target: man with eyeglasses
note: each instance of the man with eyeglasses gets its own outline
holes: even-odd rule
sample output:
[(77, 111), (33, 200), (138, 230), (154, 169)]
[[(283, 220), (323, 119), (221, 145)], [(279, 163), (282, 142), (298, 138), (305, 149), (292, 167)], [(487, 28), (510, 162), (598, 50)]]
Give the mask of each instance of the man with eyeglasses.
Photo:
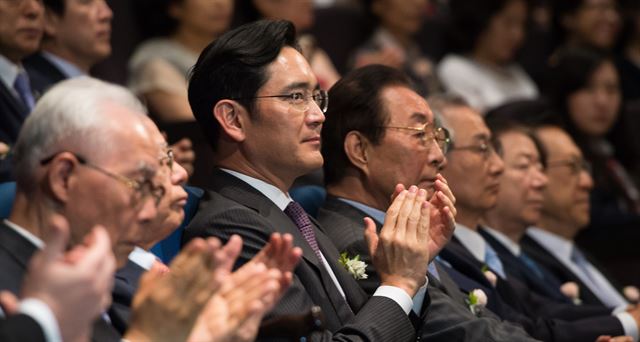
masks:
[[(434, 208), (447, 206), (454, 210), (453, 199), (445, 179), (438, 175), (447, 162), (442, 152), (447, 150), (450, 142), (446, 129), (440, 126), (426, 101), (413, 90), (407, 77), (393, 68), (377, 65), (358, 69), (346, 75), (330, 89), (332, 104), (327, 113), (322, 135), (325, 178), (328, 194), (326, 201), (318, 212), (318, 220), (339, 250), (352, 260), (356, 256), (367, 264), (366, 271), (367, 278), (357, 281), (368, 293), (373, 293), (381, 281), (372, 263), (363, 233), (362, 221), (366, 217), (373, 218), (379, 230), (386, 218), (385, 210), (391, 204), (391, 196), (398, 183), (418, 184), (427, 191)], [(503, 322), (487, 309), (475, 314), (468, 307), (466, 295), (462, 293), (437, 260), (429, 265), (429, 293), (431, 301), (425, 316), (421, 334), (421, 339), (449, 341), (527, 341), (533, 339), (518, 326)], [(447, 241), (452, 231), (445, 231), (435, 222), (440, 219), (434, 215), (430, 232), (433, 240)], [(482, 286), (467, 279), (476, 289)]]
[[(483, 216), (497, 205), (501, 182), (505, 168), (503, 160), (493, 147), (484, 148), (493, 144), (492, 133), (486, 125), (481, 115), (458, 99), (444, 96), (429, 102), (442, 114), (444, 123), (451, 129), (454, 142), (447, 156), (448, 164), (443, 173), (448, 180), (457, 199), (458, 219), (454, 237), (439, 255), (456, 270), (484, 285), (494, 288), (498, 295), (494, 300), (501, 302), (500, 309), (496, 312), (502, 319), (521, 324), (527, 332), (536, 338), (546, 341), (596, 341), (602, 335), (619, 336), (633, 333), (633, 327), (637, 328), (636, 312), (620, 317), (611, 315), (611, 310), (603, 307), (581, 307), (571, 304), (552, 301), (529, 290), (527, 286), (504, 271), (504, 266), (498, 254), (479, 232)], [(516, 147), (513, 143), (508, 148), (512, 149)]]
[(579, 288), (579, 298), (583, 303), (601, 305), (613, 308), (629, 305), (629, 302), (606, 274), (591, 262), (584, 252), (573, 241), (575, 237), (589, 222), (589, 195), (593, 185), (589, 166), (585, 161), (581, 152), (575, 143), (565, 131), (555, 125), (540, 126), (536, 131), (547, 150), (547, 175), (549, 179), (548, 189), (544, 193), (544, 200), (541, 219), (534, 227), (530, 228), (523, 240), (524, 249), (538, 262), (548, 268), (553, 274), (564, 282), (575, 282)]
[[(428, 206), (425, 192), (419, 192), (416, 187), (401, 193), (393, 203), (391, 217), (378, 237), (373, 222), (367, 221), (368, 235), (375, 254), (373, 259), (381, 274), (382, 284), (370, 298), (338, 261), (339, 253), (314, 220), (307, 215), (299, 204), (292, 201), (287, 192), (296, 178), (320, 167), (322, 163), (320, 134), (328, 99), (319, 89), (318, 82), (306, 60), (295, 47), (295, 29), (289, 21), (257, 21), (225, 33), (203, 51), (190, 77), (189, 100), (195, 116), (213, 147), (218, 169), (211, 175), (211, 185), (200, 204), (199, 209), (184, 233), (184, 241), (199, 236), (216, 236), (226, 241), (231, 234), (239, 234), (245, 241), (245, 247), (239, 259), (242, 264), (258, 252), (272, 232), (291, 233), (295, 245), (303, 249), (303, 258), (294, 273), (293, 284), (267, 318), (303, 312), (315, 304), (321, 307), (326, 319), (326, 329), (313, 340), (411, 341), (415, 339), (417, 323), (412, 307), (422, 308), (426, 287), (426, 269), (429, 257)], [(404, 235), (414, 236), (409, 240), (403, 239)]]

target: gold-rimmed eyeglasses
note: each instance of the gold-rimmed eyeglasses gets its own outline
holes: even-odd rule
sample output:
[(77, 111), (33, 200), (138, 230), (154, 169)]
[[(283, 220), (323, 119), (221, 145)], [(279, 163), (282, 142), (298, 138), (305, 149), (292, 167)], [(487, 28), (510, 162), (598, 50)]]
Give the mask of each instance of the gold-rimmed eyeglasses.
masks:
[(404, 130), (416, 132), (416, 136), (420, 139), (422, 143), (426, 145), (430, 141), (434, 141), (443, 153), (443, 155), (447, 153), (451, 144), (451, 141), (449, 133), (447, 129), (443, 127), (435, 127), (434, 129), (431, 123), (426, 123), (418, 127), (404, 126), (379, 126), (380, 128)]
[[(146, 179), (142, 181), (135, 180), (126, 176), (114, 173), (89, 162), (83, 157), (71, 152), (70, 153), (77, 159), (80, 164), (84, 166), (99, 172), (121, 183), (134, 191), (136, 202), (141, 204), (143, 199), (149, 196), (153, 197), (156, 208), (157, 207), (165, 194), (167, 190), (162, 186), (154, 185), (150, 179)], [(44, 159), (40, 161), (41, 166), (49, 163), (63, 151), (56, 153), (50, 157)], [(168, 164), (172, 165), (172, 159)]]
[(576, 175), (580, 174), (580, 172), (584, 171), (591, 174), (592, 170), (591, 164), (583, 158), (571, 158), (573, 159), (556, 160), (547, 162), (547, 168), (562, 167), (568, 167), (572, 175)]

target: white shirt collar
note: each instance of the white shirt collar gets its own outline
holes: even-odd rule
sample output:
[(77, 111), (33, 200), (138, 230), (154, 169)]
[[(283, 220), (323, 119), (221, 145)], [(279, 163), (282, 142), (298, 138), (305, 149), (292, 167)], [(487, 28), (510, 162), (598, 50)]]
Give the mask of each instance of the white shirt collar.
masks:
[(560, 260), (572, 263), (571, 257), (574, 246), (574, 242), (561, 236), (537, 227), (531, 227), (527, 229), (526, 234), (537, 242)]
[(273, 185), (265, 182), (261, 180), (255, 178), (235, 171), (223, 168), (220, 168), (221, 170), (230, 174), (238, 178), (247, 183), (254, 188), (260, 192), (273, 202), (277, 207), (284, 211), (287, 206), (292, 200), (288, 193), (285, 193)]
[(13, 63), (4, 56), (0, 54), (0, 79), (10, 91), (14, 91), (14, 84), (17, 77), (19, 73), (24, 72), (24, 70), (21, 65)]
[(39, 249), (40, 249), (44, 248), (45, 244), (42, 240), (30, 232), (5, 218), (4, 222), (7, 226), (14, 230), (17, 233), (29, 241)]
[(150, 270), (157, 259), (153, 253), (147, 251), (140, 247), (136, 246), (130, 254), (129, 253), (128, 259), (146, 270)]
[(476, 259), (484, 263), (485, 261), (485, 255), (486, 243), (482, 236), (478, 232), (471, 229), (456, 222), (456, 228), (454, 232), (455, 237), (463, 244)]
[(497, 240), (515, 256), (520, 256), (521, 252), (521, 246), (517, 243), (512, 240), (501, 232), (486, 226), (482, 228), (484, 228), (486, 232), (492, 236)]
[(41, 51), (43, 57), (55, 65), (63, 74), (69, 78), (73, 78), (82, 76), (86, 76), (86, 73), (80, 69), (75, 65), (64, 59), (51, 53), (46, 51)]

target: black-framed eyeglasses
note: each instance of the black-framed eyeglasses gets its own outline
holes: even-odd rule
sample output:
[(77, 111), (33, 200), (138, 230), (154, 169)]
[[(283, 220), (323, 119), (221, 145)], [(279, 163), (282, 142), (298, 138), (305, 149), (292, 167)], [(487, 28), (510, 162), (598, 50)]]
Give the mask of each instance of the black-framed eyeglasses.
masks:
[(379, 128), (392, 129), (406, 130), (411, 131), (418, 132), (417, 135), (420, 139), (422, 143), (426, 145), (430, 141), (434, 141), (443, 153), (443, 155), (447, 153), (451, 145), (451, 141), (449, 133), (447, 129), (443, 127), (439, 127), (433, 128), (431, 123), (426, 123), (422, 125), (417, 127), (403, 126), (379, 126)]
[[(150, 179), (146, 179), (143, 181), (138, 181), (129, 177), (114, 173), (89, 162), (83, 157), (69, 151), (77, 159), (80, 164), (97, 171), (121, 183), (132, 190), (137, 194), (136, 199), (137, 203), (141, 203), (143, 199), (152, 196), (156, 207), (158, 207), (160, 202), (167, 191), (163, 186), (156, 186)], [(40, 161), (41, 166), (49, 163), (58, 155), (64, 152), (58, 152), (51, 156)], [(172, 159), (168, 164), (173, 165)], [(172, 158), (172, 153), (170, 149), (171, 156)]]
[(589, 162), (582, 158), (571, 158), (573, 159), (556, 160), (547, 162), (547, 169), (555, 167), (568, 167), (572, 175), (579, 175), (583, 171), (584, 171), (590, 174), (592, 173), (592, 168)]
[(312, 99), (324, 114), (328, 107), (328, 102), (329, 98), (327, 92), (318, 88), (311, 93), (299, 91), (293, 92), (289, 94), (275, 95), (270, 95), (258, 96), (250, 98), (233, 98), (233, 100), (251, 99), (272, 98), (281, 98), (286, 100), (295, 108), (301, 111), (305, 111), (309, 110), (309, 106)]
[(465, 150), (481, 155), (484, 160), (488, 160), (491, 156), (493, 154), (501, 155), (502, 148), (498, 142), (493, 143), (489, 142), (483, 142), (476, 145), (457, 146), (453, 143), (449, 151), (463, 151)]

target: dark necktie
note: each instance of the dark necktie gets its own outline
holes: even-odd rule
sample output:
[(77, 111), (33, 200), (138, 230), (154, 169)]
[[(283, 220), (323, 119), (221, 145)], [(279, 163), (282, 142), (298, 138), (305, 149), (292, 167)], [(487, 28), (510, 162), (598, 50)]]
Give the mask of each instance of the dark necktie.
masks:
[(284, 211), (287, 216), (294, 222), (305, 239), (311, 247), (321, 264), (325, 264), (324, 263), (321, 252), (318, 246), (313, 226), (307, 214), (301, 206), (297, 202), (291, 201), (287, 206)]
[(349, 321), (354, 315), (350, 307), (337, 288), (338, 284), (334, 283), (333, 279), (329, 274), (325, 263), (318, 245), (314, 229), (312, 224), (307, 214), (301, 206), (297, 202), (291, 201), (283, 212), (295, 223), (299, 230), (314, 252), (320, 263), (320, 274), (325, 285), (327, 294), (333, 306), (343, 323)]
[(25, 116), (29, 114), (34, 107), (35, 101), (31, 91), (29, 80), (27, 74), (24, 72), (20, 72), (15, 79), (13, 87), (19, 96), (21, 101), (27, 110)]
[(534, 261), (523, 252), (521, 252), (521, 253), (518, 257), (528, 269), (534, 273), (536, 277), (537, 277), (541, 280), (545, 281), (545, 277), (542, 271), (535, 261)]

